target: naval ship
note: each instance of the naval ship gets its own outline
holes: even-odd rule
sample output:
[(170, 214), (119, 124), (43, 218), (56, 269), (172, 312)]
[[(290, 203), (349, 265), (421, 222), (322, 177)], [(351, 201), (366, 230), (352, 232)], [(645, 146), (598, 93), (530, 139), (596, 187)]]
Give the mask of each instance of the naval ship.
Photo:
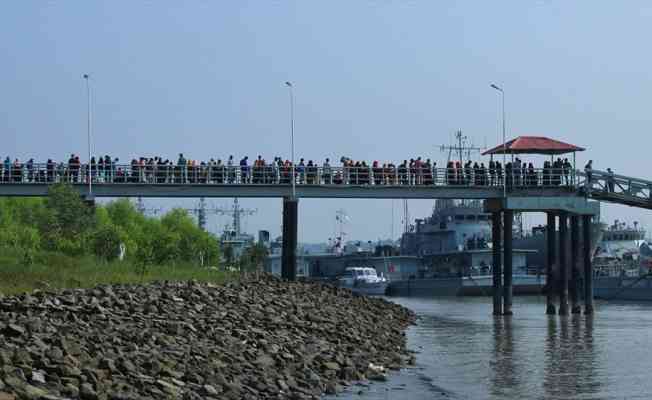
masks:
[(602, 238), (595, 251), (593, 260), (594, 268), (594, 294), (596, 298), (607, 300), (637, 300), (652, 301), (652, 246), (645, 239), (645, 230), (639, 228), (637, 222), (632, 226), (617, 220), (604, 230)]
[[(432, 215), (423, 219), (417, 219), (402, 235), (400, 245), (400, 255), (418, 257), (421, 261), (418, 271), (406, 279), (392, 280), (389, 286), (389, 294), (399, 296), (492, 295), (492, 260), (491, 225), (490, 214), (484, 211), (483, 201), (477, 200), (436, 200)], [(515, 294), (539, 294), (547, 281), (541, 266), (530, 267), (528, 263), (528, 255), (533, 255), (537, 250), (519, 248), (515, 244), (513, 254), (513, 290)]]

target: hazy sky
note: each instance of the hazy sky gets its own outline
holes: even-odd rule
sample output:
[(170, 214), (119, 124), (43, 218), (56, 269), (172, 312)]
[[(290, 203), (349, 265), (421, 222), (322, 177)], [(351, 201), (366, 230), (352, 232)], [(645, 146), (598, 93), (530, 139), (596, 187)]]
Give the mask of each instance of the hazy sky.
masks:
[[(499, 97), (488, 85), (495, 81), (506, 90), (508, 135), (541, 134), (589, 148), (577, 158), (581, 166), (591, 157), (597, 170), (611, 166), (616, 173), (652, 178), (647, 166), (651, 144), (652, 59), (649, 42), (652, 37), (652, 3), (645, 1), (297, 1), (68, 1), (7, 1), (2, 4), (0, 15), (0, 156), (62, 159), (72, 152), (86, 155), (86, 100), (83, 73), (92, 74), (94, 90), (94, 151), (127, 160), (141, 155), (174, 158), (181, 151), (189, 158), (202, 159), (263, 155), (269, 161), (276, 155), (289, 157), (288, 94), (283, 82), (290, 79), (296, 87), (296, 155), (321, 162), (325, 157), (393, 161), (419, 156), (446, 161), (438, 145), (449, 143), (453, 131), (461, 129), (479, 145), (495, 145), (499, 137)], [(352, 218), (348, 229), (351, 238), (374, 240), (391, 234), (392, 200), (304, 200), (300, 204), (300, 241), (324, 241), (332, 235), (335, 210), (343, 207)], [(267, 229), (278, 235), (281, 222), (281, 200), (241, 200), (242, 205), (259, 209), (245, 224), (248, 230)], [(603, 207), (603, 218), (639, 221), (652, 230), (652, 213), (624, 207)], [(412, 218), (428, 215), (433, 203), (429, 201), (409, 201)], [(147, 201), (150, 206), (194, 205), (195, 200), (175, 201)], [(218, 231), (227, 219), (212, 216), (208, 227)], [(399, 233), (401, 201), (395, 201), (395, 234)], [(227, 200), (210, 200), (211, 205), (227, 205)]]

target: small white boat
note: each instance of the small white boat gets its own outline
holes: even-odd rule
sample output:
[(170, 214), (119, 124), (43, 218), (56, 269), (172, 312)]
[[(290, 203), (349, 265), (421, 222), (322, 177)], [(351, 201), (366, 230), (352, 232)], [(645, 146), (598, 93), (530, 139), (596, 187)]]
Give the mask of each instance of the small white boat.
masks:
[(355, 292), (367, 295), (385, 295), (387, 288), (389, 282), (382, 274), (379, 276), (374, 268), (364, 267), (350, 267), (345, 269), (344, 273), (338, 280), (340, 288), (341, 287), (347, 288)]

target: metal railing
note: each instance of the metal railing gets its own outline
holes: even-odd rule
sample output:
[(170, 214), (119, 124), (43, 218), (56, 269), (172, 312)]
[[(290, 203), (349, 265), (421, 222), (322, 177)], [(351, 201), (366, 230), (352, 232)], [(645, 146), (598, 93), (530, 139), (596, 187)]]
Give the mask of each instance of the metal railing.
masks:
[(163, 165), (115, 164), (102, 168), (90, 168), (85, 164), (51, 164), (23, 164), (0, 167), (0, 184), (52, 184), (62, 182), (81, 184), (87, 184), (90, 177), (94, 184), (128, 185), (133, 184), (164, 185), (290, 185), (294, 179), (296, 185), (373, 186), (444, 186), (467, 187), (502, 187), (505, 179), (508, 189), (525, 188), (547, 188), (574, 187), (577, 181), (575, 170), (549, 169), (535, 169), (511, 171), (465, 168), (460, 169), (454, 168), (357, 167), (297, 166), (293, 177), (291, 167), (274, 165), (262, 166), (241, 166), (207, 165), (191, 166)]
[(611, 173), (604, 171), (594, 170), (589, 173), (585, 172), (578, 172), (579, 182), (579, 187), (592, 197), (620, 202), (636, 202), (647, 203), (652, 201), (652, 181), (645, 180)]

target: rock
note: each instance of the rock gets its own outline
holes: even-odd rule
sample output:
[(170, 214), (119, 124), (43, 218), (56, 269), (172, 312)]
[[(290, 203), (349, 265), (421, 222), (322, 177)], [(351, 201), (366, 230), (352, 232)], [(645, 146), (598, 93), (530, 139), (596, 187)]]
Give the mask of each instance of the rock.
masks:
[(30, 379), (31, 382), (41, 384), (45, 384), (46, 382), (45, 373), (42, 371), (32, 371)]
[(167, 393), (171, 395), (178, 395), (179, 393), (179, 388), (173, 384), (165, 381), (163, 380), (157, 380), (156, 383), (165, 393)]
[(333, 395), (342, 392), (342, 387), (338, 384), (336, 382), (330, 381), (331, 382), (327, 382), (325, 390), (326, 394)]
[(267, 355), (262, 355), (256, 359), (254, 363), (260, 367), (262, 368), (266, 368), (274, 366), (275, 362), (275, 360), (271, 357)]
[(136, 372), (137, 370), (136, 366), (130, 360), (126, 359), (121, 359), (120, 362), (120, 369), (126, 374), (133, 373), (131, 372)]
[(81, 399), (84, 400), (98, 400), (98, 395), (95, 391), (92, 385), (88, 383), (83, 383), (80, 388), (79, 393)]
[(22, 387), (26, 384), (25, 380), (21, 380), (20, 378), (13, 376), (6, 376), (4, 379), (5, 384), (9, 387), (15, 389), (21, 388)]
[(72, 384), (67, 384), (61, 391), (61, 393), (65, 396), (72, 398), (78, 398), (80, 394), (79, 388), (76, 386)]
[(58, 370), (57, 372), (59, 376), (64, 377), (69, 377), (76, 378), (81, 377), (82, 373), (80, 369), (70, 365), (66, 364), (63, 364), (58, 366)]
[(324, 369), (336, 371), (340, 370), (340, 366), (337, 363), (333, 362), (326, 362), (322, 364), (322, 366)]
[(10, 350), (6, 349), (0, 349), (0, 366), (9, 365), (13, 364), (12, 363), (12, 353)]
[(204, 385), (202, 388), (205, 394), (209, 395), (210, 396), (218, 396), (221, 392), (211, 385)]
[(374, 371), (367, 374), (367, 378), (372, 381), (376, 381), (383, 382), (387, 381), (387, 375), (384, 373)]
[(51, 360), (55, 362), (62, 361), (63, 361), (64, 355), (63, 351), (58, 347), (53, 347), (48, 351), (47, 351), (45, 355)]
[(11, 323), (6, 326), (6, 327), (3, 331), (4, 334), (8, 336), (15, 337), (21, 336), (25, 335), (26, 330), (23, 327), (16, 324)]
[(223, 285), (193, 283), (161, 282), (139, 285), (103, 285), (94, 289), (73, 289), (60, 292), (37, 292), (28, 297), (4, 297), (0, 302), (0, 392), (16, 394), (18, 398), (105, 400), (147, 400), (160, 398), (207, 399), (315, 399), (324, 392), (336, 394), (342, 390), (341, 384), (366, 378), (383, 380), (387, 378), (385, 369), (377, 364), (398, 368), (412, 362), (414, 356), (406, 350), (405, 328), (416, 320), (411, 312), (385, 300), (353, 295), (350, 291), (311, 283), (287, 282), (264, 276), (258, 280), (245, 279)]
[(19, 397), (31, 400), (36, 400), (42, 398), (48, 394), (46, 390), (27, 384), (16, 390)]
[(27, 365), (31, 364), (32, 360), (31, 356), (28, 350), (27, 350), (23, 348), (21, 349), (17, 349), (14, 354), (13, 358), (13, 362), (17, 365)]

